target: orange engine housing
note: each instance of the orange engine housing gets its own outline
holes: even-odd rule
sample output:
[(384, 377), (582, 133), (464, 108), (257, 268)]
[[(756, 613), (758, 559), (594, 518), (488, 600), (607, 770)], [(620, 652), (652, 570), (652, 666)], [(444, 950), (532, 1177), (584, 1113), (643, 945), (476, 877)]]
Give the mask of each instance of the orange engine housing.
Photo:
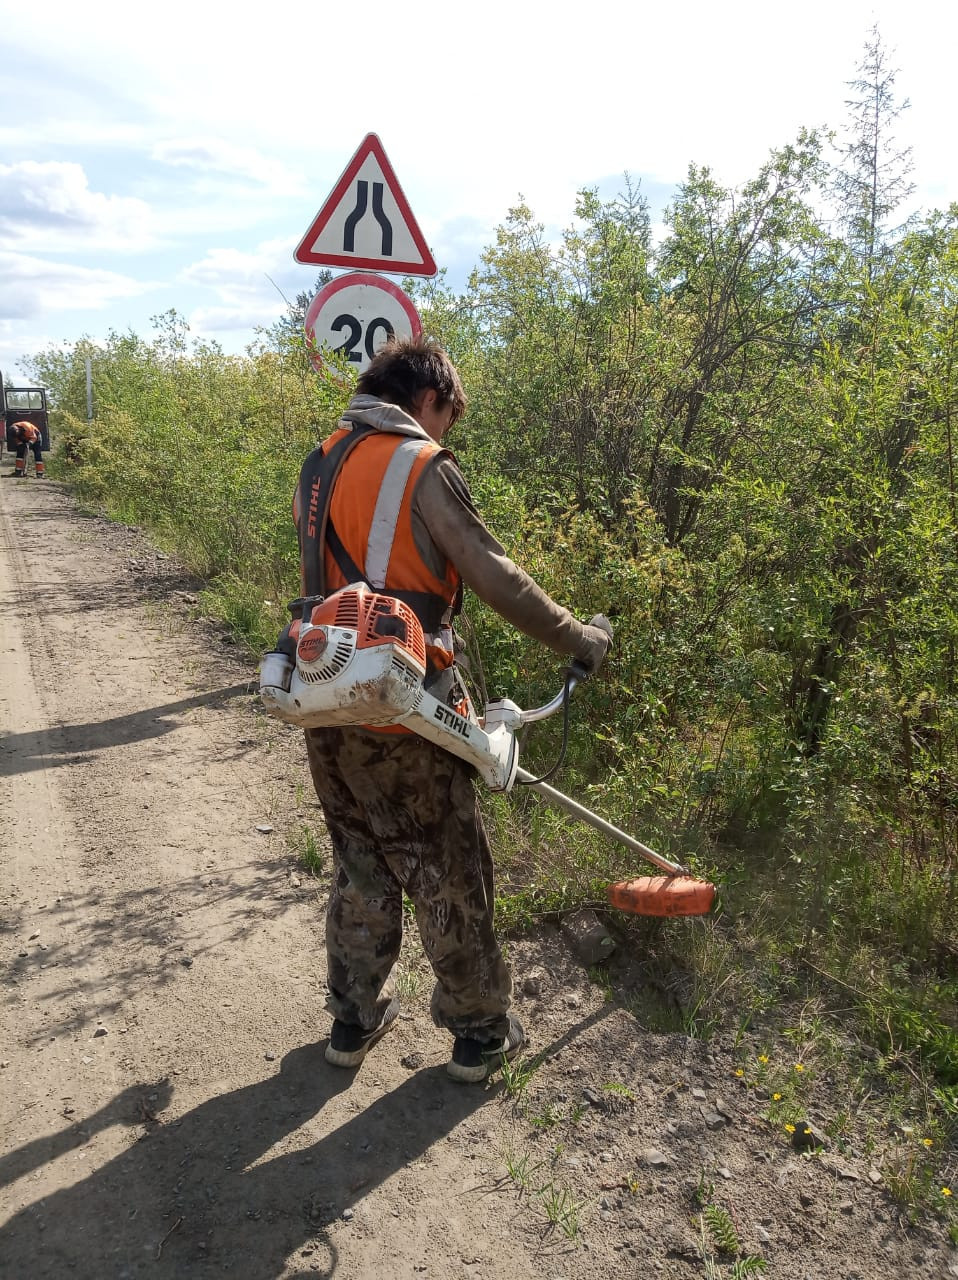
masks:
[(313, 626), (334, 627), (352, 630), (357, 633), (356, 648), (360, 650), (385, 644), (401, 647), (424, 672), (426, 668), (426, 650), (422, 626), (412, 609), (405, 603), (387, 595), (374, 592), (362, 585), (344, 587), (313, 608), (310, 621)]

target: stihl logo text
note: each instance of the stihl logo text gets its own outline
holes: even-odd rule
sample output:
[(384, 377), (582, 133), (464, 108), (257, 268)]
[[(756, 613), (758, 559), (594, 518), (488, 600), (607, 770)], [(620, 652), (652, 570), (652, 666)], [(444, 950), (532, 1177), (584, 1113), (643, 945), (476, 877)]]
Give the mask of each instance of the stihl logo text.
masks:
[(313, 481), (310, 490), (307, 519), (307, 532), (309, 537), (312, 538), (316, 536), (317, 528), (316, 520), (318, 507), (320, 488), (320, 480), (317, 476)]
[(452, 729), (463, 737), (468, 739), (469, 733), (469, 724), (454, 712), (446, 707), (439, 705), (434, 712), (434, 718), (447, 727)]

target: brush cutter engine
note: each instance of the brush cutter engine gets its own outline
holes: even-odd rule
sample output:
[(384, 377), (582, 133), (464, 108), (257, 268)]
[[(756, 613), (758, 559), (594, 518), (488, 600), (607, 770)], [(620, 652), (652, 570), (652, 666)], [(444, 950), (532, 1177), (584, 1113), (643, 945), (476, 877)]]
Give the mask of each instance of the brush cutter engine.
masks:
[(517, 764), (515, 732), (523, 720), (519, 706), (505, 698), (488, 703), (481, 724), (470, 705), (464, 715), (425, 691), (426, 651), (422, 626), (410, 606), (392, 597), (372, 592), (362, 585), (344, 588), (309, 610), (309, 619), (292, 623), (285, 648), (267, 653), (260, 668), (260, 692), (266, 710), (277, 718), (304, 728), (355, 725), (374, 727), (402, 726), (472, 763), (492, 790), (509, 791), (515, 779)]

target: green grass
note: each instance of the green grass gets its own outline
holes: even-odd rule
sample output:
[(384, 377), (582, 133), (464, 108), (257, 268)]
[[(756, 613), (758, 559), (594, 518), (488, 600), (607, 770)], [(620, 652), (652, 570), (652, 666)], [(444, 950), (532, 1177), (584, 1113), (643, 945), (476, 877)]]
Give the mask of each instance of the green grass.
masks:
[(288, 835), (287, 843), (303, 870), (317, 878), (326, 872), (326, 863), (322, 849), (313, 828), (304, 823)]
[(585, 1202), (578, 1200), (568, 1188), (549, 1182), (537, 1192), (549, 1223), (554, 1227), (558, 1227), (566, 1238), (573, 1241), (579, 1238), (581, 1213)]
[(602, 1091), (628, 1101), (634, 1102), (636, 1097), (634, 1091), (629, 1087), (619, 1082), (606, 1082), (602, 1086)]
[(503, 1057), (501, 1067), (501, 1074), (507, 1095), (517, 1103), (522, 1100), (532, 1078), (541, 1066), (544, 1060), (543, 1055), (520, 1055), (510, 1060)]
[(552, 1129), (560, 1122), (562, 1115), (560, 1108), (554, 1102), (546, 1102), (538, 1112), (526, 1112), (526, 1121), (535, 1129), (542, 1131)]
[(531, 1154), (527, 1151), (520, 1157), (510, 1150), (505, 1153), (505, 1162), (508, 1175), (511, 1180), (521, 1192), (528, 1192), (533, 1189), (533, 1181), (534, 1175), (542, 1164), (537, 1164), (530, 1167)]
[(580, 1235), (581, 1217), (586, 1202), (577, 1198), (569, 1188), (551, 1178), (541, 1182), (537, 1176), (543, 1167), (544, 1161), (533, 1162), (532, 1154), (528, 1151), (519, 1156), (513, 1149), (508, 1149), (503, 1156), (507, 1175), (528, 1208), (544, 1213), (550, 1231), (558, 1229), (570, 1241), (577, 1241)]
[(423, 979), (421, 974), (417, 969), (403, 967), (399, 972), (396, 978), (396, 995), (405, 1002), (410, 1002), (419, 996), (423, 987)]
[(741, 1246), (730, 1211), (712, 1200), (713, 1188), (711, 1183), (705, 1182), (703, 1174), (696, 1192), (696, 1199), (701, 1205), (699, 1220), (700, 1249), (706, 1280), (744, 1280), (767, 1270), (767, 1261), (759, 1255), (736, 1256), (741, 1253)]

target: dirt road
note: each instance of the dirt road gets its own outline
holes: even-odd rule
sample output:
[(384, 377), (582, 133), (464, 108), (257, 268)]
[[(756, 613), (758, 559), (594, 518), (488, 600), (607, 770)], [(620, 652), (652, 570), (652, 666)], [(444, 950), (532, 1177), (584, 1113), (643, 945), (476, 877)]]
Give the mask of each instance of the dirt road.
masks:
[(456, 1086), (443, 1073), (450, 1043), (428, 1018), (429, 983), (412, 939), (403, 963), (402, 1022), (356, 1073), (324, 1063), (322, 883), (300, 872), (293, 850), (306, 822), (320, 830), (298, 733), (265, 719), (254, 694), (255, 669), (210, 625), (192, 618), (195, 585), (133, 532), (79, 512), (58, 484), (4, 480), (0, 489), (0, 846), (4, 997), (0, 1073), (0, 1272), (6, 1279), (240, 1276), (255, 1280), (311, 1275), (394, 1280), (704, 1275), (687, 1194), (703, 1168), (723, 1168), (734, 1184), (742, 1247), (764, 1251), (775, 1276), (872, 1280), (893, 1274), (947, 1277), (953, 1258), (932, 1233), (908, 1233), (858, 1166), (846, 1177), (781, 1150), (734, 1096), (713, 1126), (694, 1096), (734, 1092), (732, 1046), (641, 1035), (634, 1020), (604, 999), (555, 932), (512, 947), (525, 1018), (549, 1060), (529, 1097), (540, 1111), (517, 1108), (501, 1089)]
[[(438, 1062), (442, 1042), (423, 1015), (405, 1022), (390, 1049), (356, 1073), (332, 1070), (324, 1062), (322, 931), (315, 882), (297, 875), (286, 837), (314, 812), (303, 805), (307, 778), (295, 734), (264, 720), (252, 695), (254, 672), (209, 630), (190, 629), (177, 605), (189, 585), (126, 530), (77, 514), (54, 485), (6, 481), (2, 492), (3, 548), (0, 554), (2, 767), (5, 779), (0, 835), (4, 856), (4, 958), (9, 976), (2, 1048), (4, 1227), (0, 1249), (11, 1276), (236, 1275), (277, 1278), (315, 1269), (339, 1275), (515, 1275), (511, 1260), (498, 1258), (487, 1196), (461, 1193), (478, 1179), (452, 1148), (474, 1137), (486, 1095), (445, 1083)], [(438, 1064), (411, 1074), (397, 1060), (417, 1048)]]

